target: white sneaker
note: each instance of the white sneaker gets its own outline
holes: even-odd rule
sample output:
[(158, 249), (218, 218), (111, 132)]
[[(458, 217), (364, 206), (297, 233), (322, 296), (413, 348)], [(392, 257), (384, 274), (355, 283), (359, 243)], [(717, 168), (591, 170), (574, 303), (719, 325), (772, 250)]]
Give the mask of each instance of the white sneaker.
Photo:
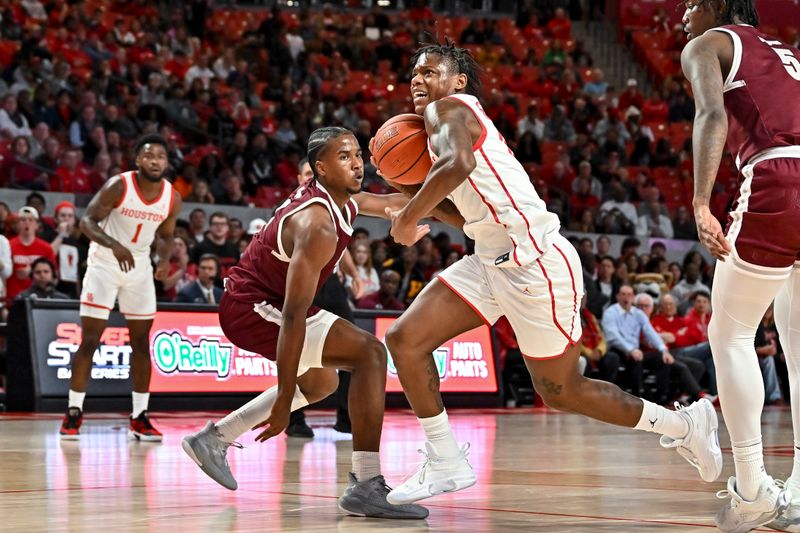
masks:
[(468, 443), (463, 446), (457, 456), (453, 458), (442, 458), (437, 455), (432, 445), (425, 441), (426, 453), (421, 450), (417, 451), (425, 456), (425, 461), (414, 475), (389, 493), (387, 500), (390, 504), (397, 505), (409, 504), (442, 493), (459, 491), (473, 486), (477, 479), (467, 459)]
[(727, 490), (719, 491), (716, 496), (722, 499), (730, 497), (730, 501), (719, 511), (715, 518), (716, 524), (720, 530), (729, 533), (746, 533), (757, 527), (771, 522), (789, 507), (791, 500), (791, 494), (782, 481), (767, 477), (760, 486), (756, 497), (753, 501), (745, 501), (736, 491), (736, 477), (730, 477), (727, 486)]
[(800, 533), (800, 503), (795, 503), (793, 502), (784, 513), (780, 515), (774, 520), (766, 524), (766, 527), (776, 530), (794, 533)]
[(674, 439), (665, 435), (660, 436), (660, 445), (665, 448), (676, 448), (678, 453), (682, 456), (699, 471), (702, 479), (707, 482), (713, 482), (718, 478), (722, 470), (723, 460), (718, 439), (718, 421), (717, 414), (711, 402), (703, 398), (685, 408), (676, 403), (676, 412), (687, 420), (689, 427), (688, 435), (680, 439)]

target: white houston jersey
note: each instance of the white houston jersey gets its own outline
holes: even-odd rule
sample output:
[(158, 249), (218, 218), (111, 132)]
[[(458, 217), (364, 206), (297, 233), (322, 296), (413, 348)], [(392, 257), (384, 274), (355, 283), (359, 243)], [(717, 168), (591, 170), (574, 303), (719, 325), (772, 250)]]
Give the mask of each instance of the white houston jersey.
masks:
[[(152, 202), (146, 202), (143, 198), (136, 179), (136, 171), (130, 171), (111, 178), (123, 180), (124, 188), (123, 194), (119, 202), (105, 219), (99, 223), (100, 227), (110, 236), (129, 249), (137, 262), (144, 260), (149, 260), (151, 244), (155, 238), (156, 230), (169, 215), (172, 208), (174, 198), (172, 184), (166, 179), (161, 180), (161, 193)], [(107, 260), (117, 263), (110, 249), (92, 242), (90, 246), (89, 258)]]
[[(485, 113), (477, 98), (470, 95), (458, 94), (447, 97), (458, 100), (470, 108), (481, 125), (482, 132), (473, 149), (477, 165), (468, 178), (453, 191), (449, 197), (465, 219), (464, 232), (475, 241), (475, 252), (483, 263), (504, 267), (517, 267), (527, 265), (537, 260), (547, 250), (561, 225), (556, 215), (547, 211), (546, 206), (535, 190), (526, 172), (517, 160), (499, 132)], [(433, 160), (437, 158), (429, 144), (429, 151)]]

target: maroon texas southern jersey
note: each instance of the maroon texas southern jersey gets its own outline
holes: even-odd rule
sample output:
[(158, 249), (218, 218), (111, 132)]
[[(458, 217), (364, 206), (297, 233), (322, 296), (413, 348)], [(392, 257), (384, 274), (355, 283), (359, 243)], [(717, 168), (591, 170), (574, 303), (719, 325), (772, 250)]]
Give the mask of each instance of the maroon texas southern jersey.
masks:
[(800, 98), (800, 50), (785, 44), (749, 25), (725, 25), (712, 30), (728, 33), (734, 43), (734, 56), (732, 66), (724, 85), (724, 103), (728, 117), (728, 149), (734, 155), (739, 169), (755, 155), (769, 148), (800, 145), (800, 107), (796, 104)]
[[(287, 218), (310, 205), (317, 203), (327, 208), (335, 227), (338, 239), (335, 253), (322, 270), (316, 288), (317, 292), (333, 271), (350, 241), (352, 234), (352, 224), (357, 214), (357, 205), (353, 198), (349, 200), (343, 210), (339, 209), (323, 186), (315, 180), (311, 180), (308, 184), (300, 187), (293, 192), (289, 199), (276, 209), (271, 219), (253, 239), (245, 251), (237, 265), (230, 269), (226, 281), (226, 293), (238, 301), (254, 304), (264, 302), (268, 303), (281, 310), (285, 299), (287, 274), (290, 258), (284, 250), (281, 235), (284, 222)], [(318, 310), (313, 307), (309, 311), (308, 317)]]

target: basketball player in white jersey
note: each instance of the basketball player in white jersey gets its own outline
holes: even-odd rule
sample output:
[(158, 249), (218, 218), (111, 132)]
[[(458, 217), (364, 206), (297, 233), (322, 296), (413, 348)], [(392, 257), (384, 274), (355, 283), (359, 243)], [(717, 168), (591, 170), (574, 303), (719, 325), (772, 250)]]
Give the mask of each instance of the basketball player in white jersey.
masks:
[[(62, 439), (78, 439), (80, 432), (87, 384), (94, 357), (110, 313), (118, 297), (120, 311), (126, 318), (130, 336), (131, 356), (130, 363), (133, 382), (133, 408), (130, 420), (129, 435), (142, 441), (161, 441), (162, 435), (151, 423), (147, 414), (151, 368), (149, 334), (156, 311), (154, 279), (162, 279), (167, 275), (176, 219), (182, 204), (180, 195), (163, 176), (168, 167), (167, 144), (159, 135), (146, 135), (138, 141), (135, 148), (137, 170), (123, 173), (110, 178), (89, 204), (80, 222), (80, 228), (91, 240), (87, 269), (82, 287), (80, 311), (82, 330), (81, 343), (72, 360), (72, 372), (67, 411), (60, 432)], [(158, 259), (155, 275), (151, 264), (150, 249), (155, 239)]]
[[(583, 291), (581, 267), (576, 250), (559, 233), (559, 218), (547, 211), (527, 175), (479, 103), (478, 66), (468, 52), (451, 44), (424, 46), (414, 55), (411, 91), (416, 113), (424, 116), (433, 165), (421, 189), (402, 210), (392, 213), (392, 237), (398, 242), (410, 246), (418, 239), (417, 222), (434, 206), (449, 197), (465, 219), (464, 232), (475, 241), (475, 254), (461, 259), (431, 282), (387, 333), (386, 340), (407, 397), (426, 434), (427, 460), (412, 477), (389, 493), (389, 502), (397, 504), (421, 500), (439, 493), (457, 491), (473, 485), (477, 480), (466, 458), (468, 445), (460, 446), (455, 439), (439, 392), (439, 375), (431, 353), (449, 339), (506, 315), (513, 328), (538, 392), (552, 408), (583, 414), (601, 421), (662, 434), (661, 445), (675, 448), (699, 470), (704, 481), (715, 481), (723, 465), (717, 438), (717, 416), (710, 402), (703, 400), (676, 412), (627, 394), (611, 383), (588, 379), (578, 372), (581, 332), (579, 309)], [(632, 349), (629, 357), (641, 358), (641, 351)]]

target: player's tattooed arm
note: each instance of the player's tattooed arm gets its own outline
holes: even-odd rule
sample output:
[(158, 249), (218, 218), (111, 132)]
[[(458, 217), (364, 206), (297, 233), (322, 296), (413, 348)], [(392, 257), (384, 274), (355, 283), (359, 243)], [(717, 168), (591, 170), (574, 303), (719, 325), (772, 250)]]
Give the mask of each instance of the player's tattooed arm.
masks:
[(103, 246), (110, 248), (120, 243), (107, 234), (99, 225), (101, 221), (108, 217), (114, 207), (118, 204), (125, 192), (125, 184), (121, 178), (108, 180), (97, 194), (92, 198), (81, 219), (79, 225), (82, 232), (93, 241)]
[(733, 52), (733, 46), (728, 35), (718, 32), (710, 32), (690, 41), (682, 52), (681, 61), (684, 74), (691, 84), (696, 106), (693, 134), (694, 176), (695, 186), (693, 202), (694, 212), (700, 240), (716, 258), (723, 260), (730, 250), (730, 245), (726, 240), (719, 221), (710, 213), (710, 202), (717, 173), (725, 146), (728, 128), (727, 115), (725, 111), (723, 94), (724, 80), (721, 62), (730, 63)]
[(91, 200), (80, 222), (80, 229), (89, 238), (100, 245), (110, 248), (118, 262), (121, 270), (127, 272), (133, 269), (135, 265), (133, 255), (127, 247), (110, 236), (100, 226), (100, 222), (108, 216), (113, 208), (117, 206), (125, 193), (125, 185), (120, 177), (114, 180), (109, 180)]
[(464, 105), (452, 99), (442, 99), (428, 105), (425, 112), (425, 122), (430, 144), (437, 158), (421, 188), (399, 215), (400, 223), (414, 223), (433, 212), (447, 197), (454, 190), (469, 176), (477, 165), (472, 148), (476, 132), (480, 135), (480, 125), (470, 110)]
[(158, 261), (155, 274), (155, 279), (162, 280), (166, 279), (169, 269), (169, 265), (174, 241), (173, 237), (177, 219), (182, 207), (182, 199), (179, 193), (173, 190), (173, 199), (171, 211), (166, 219), (161, 223), (156, 232), (156, 240), (155, 244)]

